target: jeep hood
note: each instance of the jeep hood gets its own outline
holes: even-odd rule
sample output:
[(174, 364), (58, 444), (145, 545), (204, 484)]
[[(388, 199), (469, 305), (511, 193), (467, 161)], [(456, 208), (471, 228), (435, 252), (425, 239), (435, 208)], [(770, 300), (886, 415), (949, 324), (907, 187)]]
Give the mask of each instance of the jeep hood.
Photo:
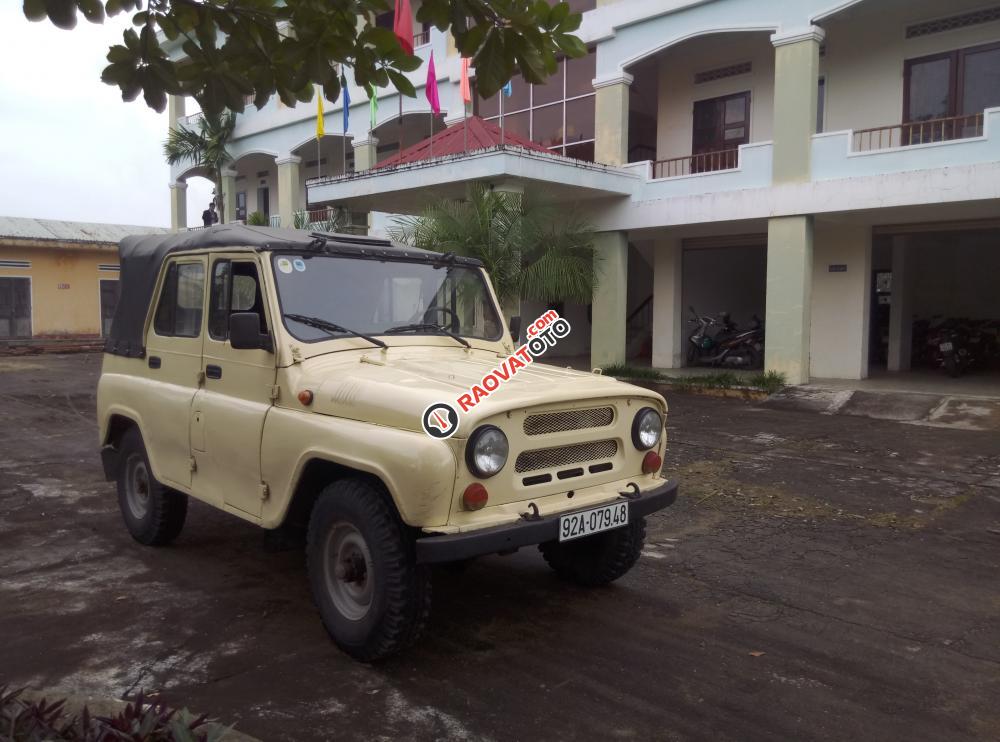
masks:
[[(443, 401), (456, 406), (456, 399), (503, 362), (505, 357), (489, 351), (443, 348), (393, 347), (384, 352), (346, 352), (311, 358), (301, 363), (301, 376), (293, 393), (305, 388), (313, 391), (314, 399), (311, 408), (314, 412), (420, 432), (422, 412), (431, 404)], [(537, 405), (615, 396), (649, 397), (652, 401), (661, 399), (656, 393), (603, 376), (536, 362), (516, 370), (514, 375), (466, 414), (462, 414), (457, 436), (466, 437), (480, 420), (500, 412)]]

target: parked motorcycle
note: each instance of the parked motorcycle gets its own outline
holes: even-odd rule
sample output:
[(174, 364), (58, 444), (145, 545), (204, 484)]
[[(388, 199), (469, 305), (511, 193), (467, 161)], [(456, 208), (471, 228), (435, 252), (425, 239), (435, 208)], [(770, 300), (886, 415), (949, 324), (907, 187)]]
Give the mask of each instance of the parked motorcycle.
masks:
[(705, 315), (699, 315), (693, 307), (688, 307), (692, 315), (688, 322), (699, 326), (689, 337), (687, 360), (689, 366), (710, 366), (753, 369), (762, 367), (764, 343), (764, 327), (760, 319), (754, 314), (752, 328), (741, 331), (727, 313), (723, 312), (716, 317)]

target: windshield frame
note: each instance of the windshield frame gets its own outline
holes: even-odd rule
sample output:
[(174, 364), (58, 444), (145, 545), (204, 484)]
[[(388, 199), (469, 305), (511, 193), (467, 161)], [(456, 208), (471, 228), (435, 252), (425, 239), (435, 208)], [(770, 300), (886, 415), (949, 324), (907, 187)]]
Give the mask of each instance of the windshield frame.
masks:
[[(383, 255), (353, 255), (320, 253), (310, 254), (307, 250), (284, 249), (268, 251), (269, 255), (268, 263), (270, 270), (282, 328), (294, 341), (310, 345), (347, 340), (357, 340), (357, 337), (349, 333), (340, 333), (309, 339), (299, 337), (287, 324), (285, 315), (287, 310), (284, 305), (282, 291), (279, 283), (276, 261), (282, 256), (308, 257), (312, 259), (325, 258), (347, 260), (372, 261), (382, 263), (399, 263), (427, 265), (436, 268), (460, 268), (473, 272), (479, 276), (497, 318), (498, 330), (496, 337), (488, 338), (454, 333), (472, 342), (495, 344), (504, 342), (507, 334), (504, 315), (489, 277), (481, 263), (468, 261), (461, 258), (452, 261), (447, 258), (436, 260), (408, 256), (390, 257)], [(402, 334), (377, 332), (365, 333), (375, 337), (396, 340), (408, 338), (442, 338), (454, 343), (445, 333), (428, 331)]]

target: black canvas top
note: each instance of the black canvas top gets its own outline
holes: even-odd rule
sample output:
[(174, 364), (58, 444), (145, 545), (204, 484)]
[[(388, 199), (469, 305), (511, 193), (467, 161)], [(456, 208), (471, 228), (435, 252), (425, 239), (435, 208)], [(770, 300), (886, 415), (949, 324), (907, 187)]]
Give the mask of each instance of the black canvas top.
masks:
[[(250, 226), (239, 224), (225, 224), (198, 230), (167, 234), (128, 236), (119, 243), (120, 265), (120, 295), (109, 336), (105, 344), (105, 352), (128, 357), (144, 357), (143, 333), (144, 325), (161, 265), (166, 258), (173, 253), (204, 249), (235, 248), (247, 247), (259, 250), (313, 251), (332, 254), (372, 258), (403, 259), (433, 262), (442, 260), (443, 254), (393, 243), (384, 239), (290, 229)], [(455, 256), (446, 258), (458, 264), (480, 266), (481, 262), (473, 258)]]

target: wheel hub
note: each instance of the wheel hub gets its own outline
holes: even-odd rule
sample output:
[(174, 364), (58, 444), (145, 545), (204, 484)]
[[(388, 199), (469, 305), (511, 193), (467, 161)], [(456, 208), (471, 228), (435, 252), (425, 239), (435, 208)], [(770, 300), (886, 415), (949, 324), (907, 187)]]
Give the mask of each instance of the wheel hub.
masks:
[(370, 551), (364, 538), (355, 526), (345, 521), (339, 521), (331, 525), (324, 546), (325, 581), (328, 595), (336, 610), (350, 620), (361, 620), (371, 608), (374, 592), (374, 567)]

